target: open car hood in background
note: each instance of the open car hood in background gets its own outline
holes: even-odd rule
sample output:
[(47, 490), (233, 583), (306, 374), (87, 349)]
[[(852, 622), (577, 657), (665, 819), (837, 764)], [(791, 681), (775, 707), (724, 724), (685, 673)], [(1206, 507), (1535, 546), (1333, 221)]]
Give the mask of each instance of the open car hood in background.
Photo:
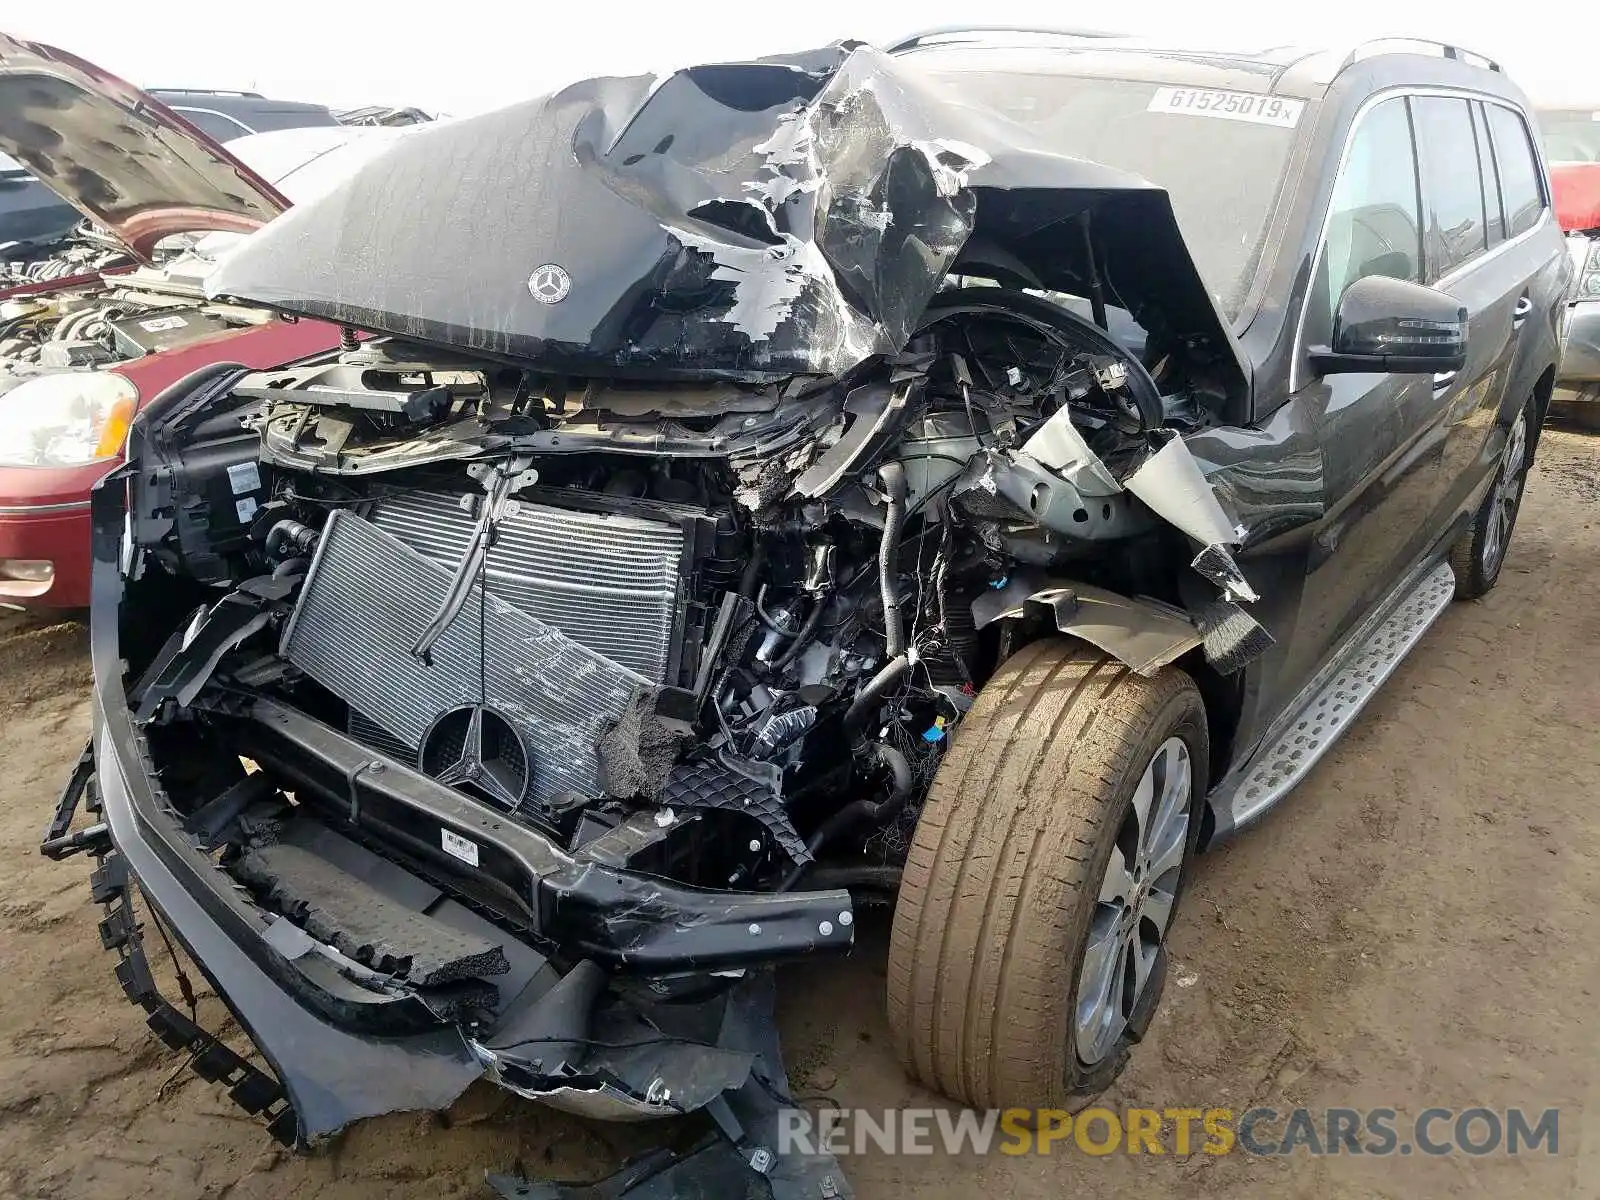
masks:
[[(1203, 344), (1242, 374), (1244, 366), (1182, 239), (1166, 191), (1132, 175), (1052, 151), (1021, 126), (985, 107), (946, 95), (911, 64), (855, 42), (805, 53), (683, 70), (668, 77), (598, 78), (487, 114), (418, 130), (322, 197), (296, 208), (239, 247), (207, 281), (208, 293), (578, 375), (760, 380), (795, 375), (833, 375), (903, 349), (938, 286), (980, 247), (1030, 286), (1087, 296), (1094, 274), (1113, 282), (1117, 300), (1154, 336)], [(1083, 219), (1091, 222), (1104, 262), (1093, 268), (1085, 261)]]
[(216, 230), (250, 232), (286, 209), (286, 200), (270, 185), (173, 112), (133, 86), (64, 51), (0, 34), (0, 147), (75, 208), (123, 242), (135, 256), (149, 263), (155, 243), (172, 234)]

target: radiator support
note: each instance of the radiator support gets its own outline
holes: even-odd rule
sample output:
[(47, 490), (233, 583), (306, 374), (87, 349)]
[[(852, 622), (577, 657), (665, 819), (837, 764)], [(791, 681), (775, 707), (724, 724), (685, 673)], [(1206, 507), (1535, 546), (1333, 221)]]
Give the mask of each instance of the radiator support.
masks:
[(281, 655), (415, 754), (441, 715), (482, 705), (508, 720), (522, 737), (530, 756), (525, 804), (541, 809), (555, 797), (575, 793), (596, 798), (604, 792), (597, 745), (629, 711), (637, 708), (657, 688), (644, 674), (613, 661), (475, 582), (469, 600), (439, 638), (426, 662), (413, 657), (409, 648), (440, 609), (453, 571), (354, 512), (339, 510), (330, 515), (282, 641)]

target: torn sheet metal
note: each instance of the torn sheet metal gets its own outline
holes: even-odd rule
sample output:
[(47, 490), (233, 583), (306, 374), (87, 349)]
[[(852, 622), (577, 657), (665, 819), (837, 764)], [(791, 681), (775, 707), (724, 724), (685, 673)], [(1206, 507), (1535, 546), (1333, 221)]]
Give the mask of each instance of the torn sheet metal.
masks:
[(1241, 544), (1244, 532), (1231, 522), (1182, 437), (1174, 436), (1125, 480), (1125, 487), (1161, 517), (1204, 547), (1191, 564), (1195, 570), (1220, 588), (1226, 601), (1253, 602), (1259, 599), (1235, 561), (1229, 547)]
[(980, 629), (997, 620), (1025, 616), (1030, 609), (1048, 610), (1059, 632), (1078, 637), (1118, 659), (1139, 675), (1149, 676), (1202, 644), (1203, 635), (1183, 612), (1151, 599), (1128, 597), (1080, 583), (1051, 581), (1033, 577), (1013, 578), (1005, 588), (980, 597), (972, 606), (975, 625)]
[(1252, 603), (1259, 600), (1259, 595), (1245, 578), (1237, 563), (1225, 545), (1207, 545), (1191, 562), (1192, 568), (1221, 589), (1224, 601)]
[(1122, 486), (1096, 454), (1091, 449), (1072, 421), (1071, 405), (1064, 405), (1031, 434), (1017, 452), (1064, 478), (1083, 496), (1099, 498), (1117, 495), (1123, 491)]
[(1182, 438), (1174, 436), (1124, 480), (1124, 486), (1158, 515), (1196, 541), (1207, 546), (1239, 544), (1240, 536), (1217, 500), (1197, 463), (1190, 454)]
[(327, 194), (293, 209), (239, 247), (207, 280), (213, 294), (576, 374), (755, 380), (842, 373), (871, 357), (901, 352), (939, 285), (973, 234), (1022, 259), (1043, 287), (1073, 292), (1087, 275), (1081, 242), (1049, 232), (1078, 213), (1093, 210), (1100, 253), (1133, 311), (1160, 310), (1167, 328), (1232, 354), (1243, 380), (1240, 356), (1184, 245), (1165, 192), (1132, 175), (1054, 152), (1035, 131), (994, 113), (954, 82), (857, 42), (753, 62), (692, 67), (668, 77), (600, 78), (481, 116), (418, 129)]

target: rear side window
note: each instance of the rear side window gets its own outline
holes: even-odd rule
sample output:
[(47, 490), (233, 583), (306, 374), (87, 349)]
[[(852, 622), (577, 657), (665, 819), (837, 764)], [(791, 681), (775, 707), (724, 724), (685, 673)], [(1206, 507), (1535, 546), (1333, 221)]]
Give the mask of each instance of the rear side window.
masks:
[(1418, 189), (1411, 126), (1404, 98), (1381, 101), (1364, 115), (1353, 137), (1332, 195), (1321, 266), (1308, 303), (1307, 328), (1310, 342), (1327, 341), (1340, 297), (1349, 284), (1370, 274), (1421, 282), (1422, 268)]
[(1486, 104), (1486, 109), (1501, 189), (1509, 236), (1516, 236), (1533, 228), (1539, 221), (1545, 202), (1528, 128), (1520, 114), (1499, 104)]
[(1410, 100), (1420, 163), (1422, 194), (1428, 253), (1427, 282), (1432, 283), (1487, 249), (1484, 197), (1469, 104), (1462, 98), (1418, 95)]
[(1481, 183), (1483, 190), (1488, 243), (1491, 248), (1505, 239), (1505, 226), (1502, 213), (1500, 192), (1483, 104), (1478, 101), (1471, 104)]

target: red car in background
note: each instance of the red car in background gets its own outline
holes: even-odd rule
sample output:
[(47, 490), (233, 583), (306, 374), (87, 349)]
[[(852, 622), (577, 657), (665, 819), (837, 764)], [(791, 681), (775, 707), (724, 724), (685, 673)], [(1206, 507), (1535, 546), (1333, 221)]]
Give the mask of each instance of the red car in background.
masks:
[(1559, 377), (1550, 408), (1590, 428), (1600, 428), (1600, 104), (1586, 107), (1542, 108), (1538, 114), (1557, 218), (1568, 237), (1568, 245), (1576, 270), (1571, 294)]
[(265, 369), (332, 348), (340, 341), (338, 327), (315, 321), (286, 322), (261, 309), (206, 300), (202, 285), (209, 268), (242, 236), (332, 182), (409, 130), (326, 126), (241, 137), (227, 151), (147, 94), (64, 51), (0, 35), (0, 150), (84, 214), (88, 222), (58, 256), (60, 277), (0, 288), (0, 605), (75, 609), (88, 605), (89, 489), (119, 462), (128, 426), (141, 404), (199, 367), (223, 361)]

